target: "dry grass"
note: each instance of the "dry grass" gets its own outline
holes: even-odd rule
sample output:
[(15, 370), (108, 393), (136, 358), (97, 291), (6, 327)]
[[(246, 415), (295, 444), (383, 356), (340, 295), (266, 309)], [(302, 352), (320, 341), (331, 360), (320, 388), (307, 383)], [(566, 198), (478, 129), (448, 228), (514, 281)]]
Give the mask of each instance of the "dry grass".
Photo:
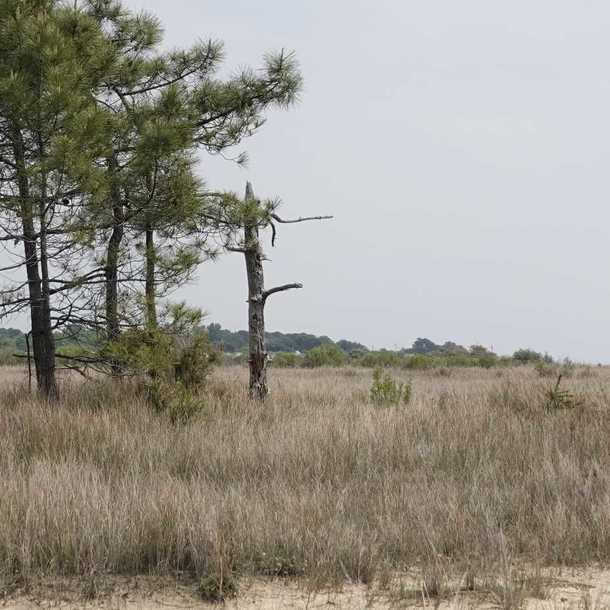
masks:
[(370, 370), (273, 370), (272, 398), (263, 408), (246, 400), (244, 370), (226, 369), (215, 372), (202, 413), (188, 425), (174, 426), (148, 408), (131, 385), (87, 384), (66, 380), (62, 407), (50, 407), (36, 402), (17, 384), (16, 373), (8, 370), (0, 408), (0, 571), (6, 578), (114, 574), (293, 576), (305, 576), (315, 586), (338, 582), (390, 584), (395, 574), (414, 568), (420, 576), (419, 590), (429, 597), (452, 595), (451, 580), (460, 577), (464, 589), (482, 587), (496, 593), (498, 606), (515, 608), (524, 591), (514, 590), (513, 565), (587, 565), (610, 561), (610, 369), (598, 369), (566, 379), (564, 387), (579, 398), (574, 408), (549, 410), (546, 395), (553, 383), (529, 368), (501, 370), (457, 369), (448, 377), (431, 372), (409, 373), (414, 393), (410, 405), (379, 407), (369, 404)]

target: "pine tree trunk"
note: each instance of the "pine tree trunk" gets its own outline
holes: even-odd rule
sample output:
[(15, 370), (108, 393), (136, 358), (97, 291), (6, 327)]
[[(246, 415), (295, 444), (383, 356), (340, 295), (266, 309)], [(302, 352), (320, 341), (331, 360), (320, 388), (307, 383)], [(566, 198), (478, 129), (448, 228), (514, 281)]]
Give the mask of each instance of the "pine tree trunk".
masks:
[(147, 328), (154, 331), (157, 327), (156, 298), (155, 289), (155, 269), (156, 255), (154, 241), (154, 230), (150, 222), (147, 221), (145, 232), (145, 252), (146, 266), (145, 289), (146, 319)]
[(124, 209), (121, 201), (114, 174), (116, 170), (116, 160), (112, 158), (107, 161), (112, 185), (111, 191), (113, 222), (111, 235), (107, 247), (105, 274), (105, 298), (106, 320), (106, 333), (108, 341), (116, 341), (120, 335), (120, 328), (118, 310), (118, 271), (121, 245), (124, 235)]
[[(249, 293), (248, 297), (249, 337), (249, 393), (251, 398), (262, 401), (268, 396), (267, 375), (267, 355), (265, 347), (265, 332), (264, 309), (265, 305), (264, 288), (263, 256), (260, 245), (257, 225), (246, 224), (244, 228), (245, 246), (245, 254)], [(246, 200), (255, 198), (252, 187), (248, 182), (246, 189)]]
[(53, 333), (51, 317), (49, 271), (46, 232), (46, 226), (45, 199), (41, 199), (39, 213), (41, 226), (40, 249), (40, 260), (42, 291), (41, 324), (43, 328), (44, 346), (40, 361), (41, 368), (39, 386), (44, 396), (51, 401), (57, 401), (59, 397), (59, 392), (56, 380), (55, 369), (55, 363), (56, 347)]
[[(38, 389), (42, 396), (51, 401), (58, 401), (59, 395), (55, 372), (55, 344), (52, 328), (49, 298), (49, 290), (46, 236), (41, 244), (41, 257), (44, 261), (45, 280), (43, 285), (39, 267), (33, 203), (30, 195), (29, 182), (26, 171), (24, 146), (21, 133), (17, 130), (14, 135), (14, 153), (17, 169), (25, 256), (31, 324), (32, 344)], [(41, 202), (41, 211), (44, 212), (44, 202)], [(40, 228), (43, 235), (45, 226)]]

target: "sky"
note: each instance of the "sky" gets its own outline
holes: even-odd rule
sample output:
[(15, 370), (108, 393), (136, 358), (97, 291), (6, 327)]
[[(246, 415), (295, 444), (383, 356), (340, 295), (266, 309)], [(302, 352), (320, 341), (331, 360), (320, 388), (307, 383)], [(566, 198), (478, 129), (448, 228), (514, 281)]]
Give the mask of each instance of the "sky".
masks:
[[(372, 347), (408, 346), (417, 337), (489, 346), (504, 354), (525, 346), (578, 360), (610, 362), (610, 192), (610, 4), (603, 0), (460, 0), (257, 0), (127, 0), (129, 6), (154, 12), (165, 26), (167, 46), (182, 46), (211, 37), (225, 41), (227, 74), (245, 65), (258, 67), (265, 52), (286, 48), (296, 52), (306, 84), (298, 105), (288, 111), (272, 111), (260, 132), (237, 148), (250, 154), (246, 170), (220, 158), (202, 157), (202, 173), (210, 187), (241, 191), (249, 179), (260, 197), (281, 197), (285, 216), (333, 214), (334, 221), (281, 227), (278, 246), (268, 250), (267, 285), (299, 281), (305, 289), (275, 296), (268, 305), (267, 328), (288, 332), (304, 331), (358, 340)], [(247, 327), (246, 280), (243, 257), (233, 253), (202, 267), (196, 281), (177, 295), (205, 309), (211, 319), (231, 329)]]
[[(580, 361), (610, 362), (610, 198), (610, 3), (604, 0), (375, 0), (126, 0), (127, 6), (156, 13), (165, 27), (167, 47), (182, 47), (209, 37), (226, 42), (226, 75), (244, 66), (259, 67), (266, 52), (284, 48), (295, 51), (306, 83), (298, 105), (287, 111), (270, 111), (267, 124), (233, 152), (247, 151), (250, 161), (246, 169), (218, 157), (202, 156), (201, 172), (210, 188), (242, 192), (248, 179), (260, 197), (281, 197), (285, 216), (333, 214), (334, 221), (283, 226), (275, 249), (267, 241), (267, 286), (302, 281), (305, 289), (273, 296), (267, 307), (267, 329), (288, 332), (307, 332), (357, 340), (376, 348), (409, 346), (416, 337), (488, 346), (503, 354), (525, 346)], [(206, 309), (211, 320), (231, 329), (247, 328), (246, 279), (243, 256), (231, 254), (201, 268), (196, 281), (173, 296)]]

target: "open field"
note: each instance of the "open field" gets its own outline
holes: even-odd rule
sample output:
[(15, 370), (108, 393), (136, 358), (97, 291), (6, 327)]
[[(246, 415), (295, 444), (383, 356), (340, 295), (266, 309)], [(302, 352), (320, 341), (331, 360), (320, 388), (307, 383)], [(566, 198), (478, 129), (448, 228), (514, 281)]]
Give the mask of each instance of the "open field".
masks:
[[(313, 602), (307, 591), (352, 591), (360, 601), (332, 603), (353, 608), (377, 598), (403, 605), (439, 599), (452, 604), (457, 590), (468, 589), (469, 600), (513, 609), (527, 597), (548, 598), (555, 581), (610, 565), (610, 368), (576, 368), (563, 384), (573, 403), (550, 403), (548, 392), (556, 381), (523, 367), (507, 369), (466, 369), (395, 372), (397, 378), (412, 380), (413, 396), (409, 405), (375, 407), (368, 398), (372, 372), (360, 369), (272, 370), (270, 400), (262, 407), (246, 400), (246, 372), (240, 368), (217, 369), (210, 382), (202, 412), (187, 425), (174, 425), (150, 409), (134, 384), (86, 383), (66, 379), (62, 406), (48, 407), (27, 396), (21, 371), (5, 369), (0, 412), (0, 569), (5, 597), (16, 604), (42, 581), (66, 579), (85, 597), (97, 598), (112, 579), (159, 578), (194, 592), (201, 579), (210, 576), (240, 582), (243, 600), (269, 580), (285, 594), (298, 587), (298, 603)], [(569, 599), (579, 606), (605, 606), (605, 573), (597, 571), (598, 605), (579, 594)]]

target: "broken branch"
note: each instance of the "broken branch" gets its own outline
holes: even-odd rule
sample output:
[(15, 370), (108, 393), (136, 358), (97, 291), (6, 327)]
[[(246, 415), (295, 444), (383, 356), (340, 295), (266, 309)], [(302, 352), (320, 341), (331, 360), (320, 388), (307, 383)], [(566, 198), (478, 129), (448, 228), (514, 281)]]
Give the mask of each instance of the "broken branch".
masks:
[(299, 283), (290, 283), (292, 284), (287, 284), (275, 287), (264, 291), (262, 296), (264, 302), (270, 296), (276, 293), (293, 289), (299, 289), (303, 288), (303, 285)]
[(301, 217), (294, 219), (283, 219), (276, 214), (271, 214), (271, 217), (279, 223), (286, 224), (290, 224), (308, 221), (315, 220), (325, 220), (335, 218), (331, 215), (327, 216), (321, 216)]

